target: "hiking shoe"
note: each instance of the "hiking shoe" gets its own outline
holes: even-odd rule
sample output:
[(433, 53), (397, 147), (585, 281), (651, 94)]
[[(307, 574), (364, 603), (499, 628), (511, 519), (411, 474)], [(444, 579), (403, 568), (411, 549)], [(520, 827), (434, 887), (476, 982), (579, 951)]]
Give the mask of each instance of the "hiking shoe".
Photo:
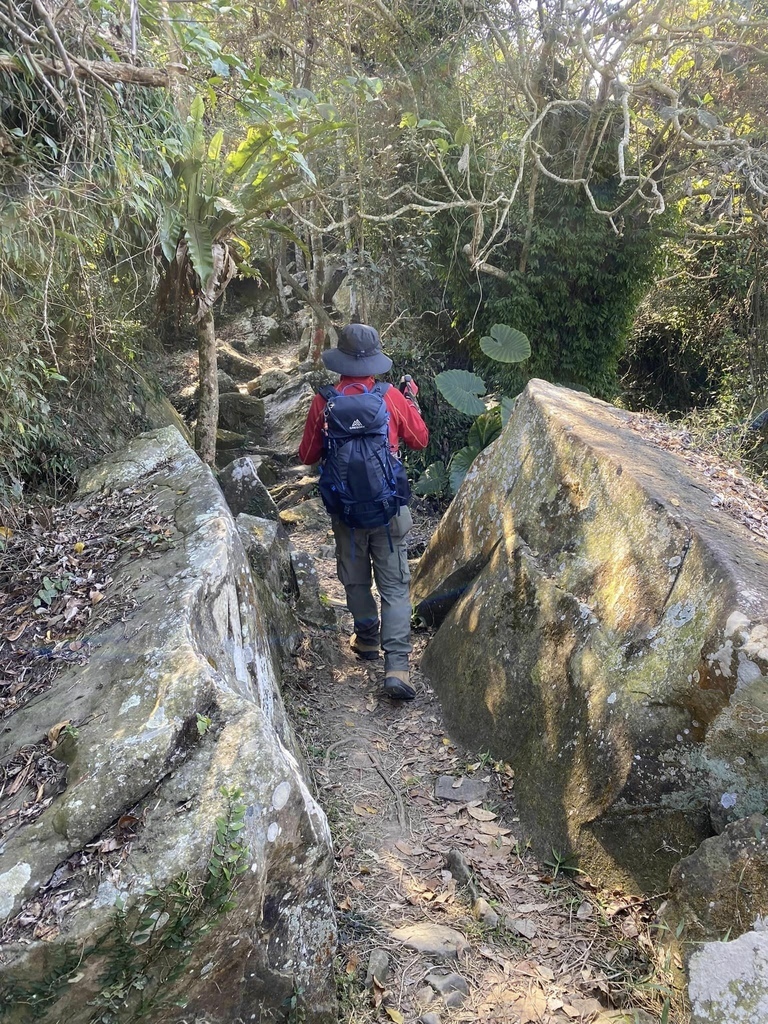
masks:
[(380, 653), (379, 644), (361, 640), (357, 636), (354, 632), (350, 638), (350, 646), (352, 650), (360, 659), (368, 661), (378, 660)]
[(389, 670), (386, 675), (383, 686), (383, 691), (384, 695), (394, 700), (413, 700), (416, 695), (415, 691), (409, 683), (409, 674), (408, 670)]

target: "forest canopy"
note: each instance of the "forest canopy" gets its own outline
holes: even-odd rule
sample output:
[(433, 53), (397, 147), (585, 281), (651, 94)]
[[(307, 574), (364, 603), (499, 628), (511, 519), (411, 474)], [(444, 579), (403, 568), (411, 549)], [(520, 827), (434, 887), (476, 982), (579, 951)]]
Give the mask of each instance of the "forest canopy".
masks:
[[(197, 447), (212, 462), (216, 418), (215, 317), (231, 280), (251, 274), (293, 288), (313, 313), (315, 332), (329, 334), (338, 326), (326, 300), (328, 280), (335, 272), (348, 282), (351, 312), (406, 340), (415, 359), (434, 353), (434, 368), (478, 366), (510, 395), (535, 375), (610, 398), (679, 412), (697, 405), (721, 407), (742, 418), (767, 402), (765, 269), (768, 162), (765, 125), (768, 6), (763, 2), (465, 2), (450, 0), (237, 3), (164, 0), (9, 0), (0, 7), (0, 382), (0, 477), (15, 494), (67, 459), (66, 439), (49, 402), (96, 377), (110, 360), (133, 363), (169, 309), (196, 331), (202, 367)], [(531, 359), (502, 369), (484, 362), (478, 340), (499, 322), (523, 331), (531, 340)]]

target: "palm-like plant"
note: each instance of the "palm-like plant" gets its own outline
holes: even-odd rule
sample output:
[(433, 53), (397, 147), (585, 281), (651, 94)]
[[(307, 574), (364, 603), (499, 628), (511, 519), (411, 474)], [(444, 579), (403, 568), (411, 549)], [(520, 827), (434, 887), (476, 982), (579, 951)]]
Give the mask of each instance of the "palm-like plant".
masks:
[(177, 305), (186, 297), (192, 302), (198, 345), (200, 386), (195, 445), (200, 457), (210, 465), (214, 464), (218, 413), (217, 361), (213, 308), (248, 255), (248, 245), (240, 236), (245, 230), (291, 232), (273, 216), (287, 203), (287, 191), (303, 180), (311, 184), (315, 180), (302, 152), (321, 134), (337, 127), (334, 123), (318, 118), (306, 131), (299, 128), (302, 117), (312, 117), (312, 109), (292, 106), (286, 98), (270, 96), (272, 117), (248, 128), (245, 138), (230, 151), (224, 154), (225, 131), (218, 129), (207, 142), (204, 122), (205, 104), (199, 95), (191, 106), (182, 153), (172, 169), (172, 191), (159, 222), (159, 239), (165, 260), (160, 299), (174, 298)]

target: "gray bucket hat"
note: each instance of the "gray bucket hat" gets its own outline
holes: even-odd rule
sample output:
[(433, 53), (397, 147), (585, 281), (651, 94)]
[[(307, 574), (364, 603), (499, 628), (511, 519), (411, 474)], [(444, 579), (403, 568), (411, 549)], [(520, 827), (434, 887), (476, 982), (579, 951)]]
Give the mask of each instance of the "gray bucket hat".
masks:
[(323, 363), (328, 369), (341, 375), (363, 377), (386, 373), (392, 368), (392, 360), (383, 353), (379, 334), (374, 327), (358, 323), (352, 323), (343, 328), (339, 336), (338, 347), (326, 350), (322, 353)]

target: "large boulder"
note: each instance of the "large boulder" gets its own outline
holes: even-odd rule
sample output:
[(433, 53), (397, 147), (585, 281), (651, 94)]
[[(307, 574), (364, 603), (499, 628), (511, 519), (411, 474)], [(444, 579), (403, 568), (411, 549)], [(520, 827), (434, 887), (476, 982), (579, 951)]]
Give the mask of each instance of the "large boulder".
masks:
[(758, 929), (744, 934), (734, 941), (705, 943), (693, 956), (691, 961), (689, 991), (691, 1006), (691, 1024), (762, 1024), (768, 1020), (768, 934), (760, 921)]
[(286, 530), (279, 522), (242, 513), (236, 517), (237, 527), (252, 569), (252, 577), (260, 602), (265, 612), (271, 648), (278, 653), (282, 664), (286, 665), (290, 656), (294, 654), (304, 632), (294, 611), (299, 595), (297, 582), (292, 565), (292, 549)]
[(288, 456), (296, 456), (301, 440), (308, 411), (314, 396), (314, 390), (310, 382), (301, 377), (285, 385), (273, 394), (263, 398), (268, 445), (280, 454)]
[(768, 552), (766, 544), (711, 504), (711, 491), (686, 462), (645, 440), (633, 427), (632, 415), (579, 393), (533, 380), (519, 399), (502, 436), (476, 460), (422, 558), (413, 581), (413, 598), (422, 615), (442, 624), (426, 653), (422, 666), (442, 699), (451, 731), (472, 749), (488, 749), (515, 767), (517, 807), (539, 850), (577, 851), (588, 870), (635, 889), (665, 888), (670, 867), (729, 821), (764, 809), (768, 792), (765, 690), (768, 667)]
[(259, 396), (263, 398), (273, 394), (290, 382), (290, 377), (285, 371), (278, 368), (273, 368), (264, 372), (259, 381)]
[(235, 392), (219, 395), (219, 427), (244, 435), (255, 444), (261, 444), (264, 438), (265, 411), (263, 402), (260, 398)]
[(728, 825), (722, 834), (706, 839), (698, 849), (675, 865), (670, 875), (670, 896), (663, 915), (684, 945), (702, 941), (722, 941), (727, 937), (734, 938), (752, 927), (758, 918), (768, 917), (768, 819), (760, 814), (755, 814)]
[(88, 663), (64, 669), (47, 692), (16, 713), (0, 739), (0, 758), (43, 741), (54, 723), (71, 722), (65, 741), (66, 786), (36, 819), (6, 834), (0, 854), (0, 911), (16, 941), (4, 945), (0, 967), (0, 1006), (9, 1022), (142, 1018), (152, 1022), (175, 1017), (221, 1024), (240, 1019), (284, 1019), (286, 1006), (299, 994), (303, 1019), (320, 1023), (336, 1020), (332, 964), (336, 932), (329, 883), (333, 855), (327, 821), (307, 786), (279, 692), (274, 648), (240, 537), (214, 477), (172, 427), (139, 438), (123, 452), (88, 473), (81, 486), (85, 494), (101, 487), (144, 494), (166, 530), (166, 542), (134, 562), (127, 560), (113, 569), (114, 591), (125, 602), (113, 625), (90, 637)]
[(261, 374), (261, 367), (249, 356), (243, 355), (228, 342), (217, 338), (217, 356), (219, 368), (236, 381), (243, 382), (254, 379)]
[(279, 512), (267, 488), (258, 475), (258, 467), (250, 456), (243, 456), (228, 464), (219, 472), (219, 482), (230, 510), (234, 516), (244, 513), (248, 515), (275, 520), (279, 519)]

